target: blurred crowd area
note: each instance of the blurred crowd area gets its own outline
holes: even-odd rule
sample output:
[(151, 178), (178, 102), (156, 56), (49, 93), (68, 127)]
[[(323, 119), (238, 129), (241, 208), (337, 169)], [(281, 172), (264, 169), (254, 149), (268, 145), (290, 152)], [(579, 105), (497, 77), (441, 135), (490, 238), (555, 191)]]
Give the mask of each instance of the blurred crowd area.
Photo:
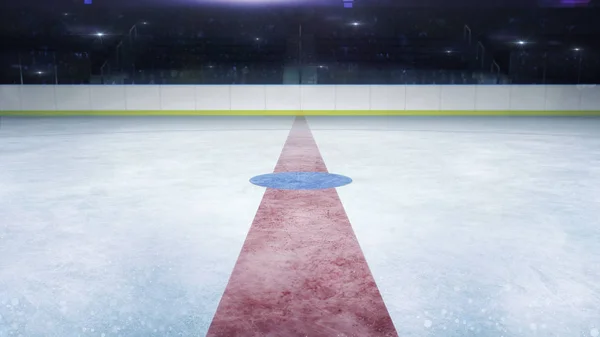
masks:
[(361, 9), (319, 8), (297, 10), (292, 8), (160, 8), (108, 10), (85, 6), (69, 12), (58, 9), (34, 11), (11, 9), (0, 12), (0, 83), (5, 84), (470, 84), (595, 84), (600, 82), (600, 26), (597, 22), (600, 12), (596, 8), (548, 9), (493, 9), (467, 10), (463, 8), (415, 9), (378, 7)]

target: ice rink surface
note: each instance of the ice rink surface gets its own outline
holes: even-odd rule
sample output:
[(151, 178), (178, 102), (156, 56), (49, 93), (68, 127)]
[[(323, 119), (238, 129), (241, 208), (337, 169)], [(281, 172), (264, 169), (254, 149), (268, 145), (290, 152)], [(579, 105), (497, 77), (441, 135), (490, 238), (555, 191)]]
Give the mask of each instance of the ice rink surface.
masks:
[[(46, 337), (95, 336), (205, 336), (266, 189), (248, 183), (251, 177), (272, 172), (293, 123), (294, 117), (92, 117), (30, 118), (2, 117), (0, 128), (0, 336)], [(349, 176), (354, 182), (337, 190), (353, 229), (399, 335), (460, 337), (600, 336), (600, 118), (458, 117), (310, 117), (306, 118), (329, 172)]]

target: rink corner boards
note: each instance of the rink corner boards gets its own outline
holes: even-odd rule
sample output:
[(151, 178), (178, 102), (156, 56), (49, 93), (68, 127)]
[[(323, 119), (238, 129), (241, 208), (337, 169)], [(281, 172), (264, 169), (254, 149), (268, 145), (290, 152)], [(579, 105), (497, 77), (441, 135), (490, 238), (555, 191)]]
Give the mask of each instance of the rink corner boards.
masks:
[(29, 111), (0, 111), (0, 116), (39, 116), (129, 116), (600, 116), (600, 109), (598, 110), (574, 111), (523, 110), (102, 110), (79, 111), (71, 110), (55, 111), (51, 110)]

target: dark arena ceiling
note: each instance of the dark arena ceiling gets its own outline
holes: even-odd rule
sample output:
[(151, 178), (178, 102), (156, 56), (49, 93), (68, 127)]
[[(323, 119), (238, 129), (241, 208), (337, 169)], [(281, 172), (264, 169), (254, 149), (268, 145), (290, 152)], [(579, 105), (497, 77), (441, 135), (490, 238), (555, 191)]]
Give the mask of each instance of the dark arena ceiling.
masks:
[[(600, 0), (456, 0), (214, 0), (29, 0), (11, 1), (3, 0), (0, 12), (0, 42), (4, 52), (21, 53), (35, 50), (91, 53), (95, 71), (134, 33), (144, 37), (148, 47), (167, 55), (174, 54), (177, 47), (183, 59), (194, 50), (212, 60), (222, 59), (222, 55), (233, 58), (260, 56), (265, 62), (275, 58), (288, 59), (298, 54), (291, 46), (298, 43), (300, 30), (309, 44), (304, 44), (304, 52), (303, 61), (316, 60), (340, 62), (340, 54), (345, 56), (344, 62), (375, 62), (382, 59), (391, 62), (414, 62), (417, 58), (427, 65), (427, 59), (434, 54), (460, 52), (460, 45), (466, 38), (485, 47), (505, 70), (509, 68), (509, 52), (565, 52), (586, 50), (586, 60), (597, 60), (596, 53), (600, 53)], [(16, 56), (12, 55), (9, 63), (14, 65)]]
[[(303, 22), (324, 22), (333, 23), (336, 19), (342, 24), (352, 21), (371, 21), (376, 17), (377, 25), (363, 25), (362, 29), (371, 30), (374, 35), (383, 34), (410, 13), (425, 26), (432, 20), (443, 20), (459, 26), (454, 28), (460, 31), (463, 25), (469, 25), (479, 35), (484, 35), (494, 42), (519, 38), (554, 41), (564, 38), (592, 43), (598, 41), (600, 9), (597, 4), (600, 0), (497, 0), (491, 1), (469, 0), (241, 0), (36, 0), (7, 1), (3, 0), (0, 13), (0, 38), (4, 40), (18, 37), (22, 39), (28, 37), (58, 37), (94, 35), (98, 31), (105, 31), (108, 36), (121, 34), (135, 23), (141, 21), (165, 24), (183, 24), (170, 20), (169, 16), (185, 17), (198, 24), (215, 17), (230, 18), (252, 25), (285, 20), (292, 28)], [(352, 8), (344, 8), (344, 3), (352, 3)], [(232, 32), (236, 27), (228, 29)], [(4, 43), (8, 47), (12, 43)]]

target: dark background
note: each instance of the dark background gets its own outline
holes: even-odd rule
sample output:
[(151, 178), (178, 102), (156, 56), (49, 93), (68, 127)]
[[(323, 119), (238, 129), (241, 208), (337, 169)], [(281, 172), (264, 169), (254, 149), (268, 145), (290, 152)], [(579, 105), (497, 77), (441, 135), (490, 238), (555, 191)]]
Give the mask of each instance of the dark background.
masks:
[(189, 1), (93, 0), (92, 4), (71, 0), (45, 1), (2, 1), (0, 12), (0, 83), (25, 84), (122, 84), (283, 84), (306, 83), (329, 84), (462, 84), (509, 83), (538, 84), (594, 84), (600, 82), (600, 9), (597, 1), (577, 0), (560, 1), (552, 0), (449, 1), (445, 0), (400, 1), (396, 0), (354, 0), (351, 8), (344, 8), (342, 0), (329, 1), (269, 0)]

